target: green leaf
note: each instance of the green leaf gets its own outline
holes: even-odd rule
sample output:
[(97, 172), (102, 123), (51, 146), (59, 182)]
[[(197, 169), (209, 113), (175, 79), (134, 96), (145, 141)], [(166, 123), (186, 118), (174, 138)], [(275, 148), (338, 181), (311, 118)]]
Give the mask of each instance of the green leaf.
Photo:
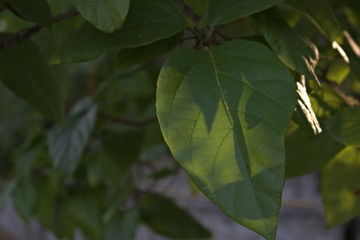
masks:
[(336, 18), (334, 13), (329, 4), (326, 0), (319, 0), (315, 1), (309, 0), (288, 0), (287, 2), (306, 14), (307, 16), (313, 23), (318, 29), (321, 32), (325, 35), (332, 41), (336, 41), (342, 34), (342, 30), (338, 21)]
[(120, 31), (110, 34), (102, 32), (98, 30), (88, 23), (83, 24), (80, 29), (68, 38), (55, 52), (51, 61), (53, 64), (62, 63), (69, 63), (85, 61), (92, 59), (109, 50), (120, 48), (132, 48), (147, 45), (162, 39), (168, 38), (182, 31), (187, 27), (183, 16), (176, 6), (172, 1), (164, 0), (132, 0), (130, 9), (124, 25)]
[(232, 21), (241, 17), (244, 17), (264, 10), (271, 7), (284, 1), (285, 0), (240, 0), (242, 1), (236, 0), (229, 0), (225, 1), (221, 0), (209, 0), (208, 3), (207, 13), (209, 18), (210, 24), (215, 25), (224, 24)]
[(255, 15), (255, 19), (258, 23), (261, 31), (273, 50), (274, 50), (285, 65), (301, 74), (314, 81), (316, 85), (320, 85), (317, 77), (315, 73), (315, 68), (319, 59), (319, 54), (315, 45), (295, 32), (283, 19), (280, 12), (276, 9), (272, 9), (263, 13)]
[(34, 22), (45, 27), (50, 29), (52, 24), (52, 14), (49, 5), (46, 0), (30, 0), (32, 1), (24, 0), (10, 0), (12, 1), (8, 1), (8, 2), (17, 13), (26, 19)]
[(122, 132), (108, 132), (102, 135), (102, 144), (104, 151), (105, 155), (101, 162), (104, 175), (104, 177), (116, 184), (122, 183), (124, 177), (130, 170), (130, 168), (134, 162), (138, 160), (141, 151), (143, 139), (143, 131), (139, 130), (132, 130), (134, 131)]
[(169, 38), (158, 41), (151, 44), (135, 48), (125, 48), (121, 49), (117, 56), (117, 62), (119, 67), (123, 68), (127, 68), (147, 61), (152, 60), (166, 53), (175, 48), (182, 38), (183, 32), (173, 36)]
[(154, 231), (159, 234), (169, 237), (172, 239), (207, 239), (211, 237), (211, 233), (206, 229), (184, 210), (178, 207), (172, 200), (156, 194), (150, 194), (143, 198), (140, 204), (140, 214), (142, 221)]
[(84, 18), (95, 26), (95, 27), (101, 31), (110, 33), (120, 29), (123, 25), (126, 17), (128, 13), (130, 5), (130, 0), (112, 0), (108, 1), (88, 0), (75, 0), (74, 4), (76, 8)]
[(360, 215), (360, 163), (359, 158), (360, 154), (360, 150), (352, 147), (347, 147), (342, 151), (323, 168), (321, 175), (321, 187), (324, 205), (325, 207), (327, 225), (330, 227), (347, 222), (353, 218)]
[(82, 156), (84, 150), (96, 121), (97, 106), (93, 104), (91, 100), (86, 98), (75, 105), (66, 121), (66, 127), (64, 128), (56, 125), (49, 130), (47, 135), (48, 139), (48, 144), (50, 156), (52, 157), (54, 167), (64, 174), (72, 174), (75, 170)]
[(103, 191), (95, 189), (91, 189), (75, 188), (74, 193), (67, 197), (65, 201), (66, 214), (79, 227), (80, 227), (88, 238), (86, 239), (94, 240), (98, 240), (101, 235), (101, 221), (102, 201)]
[(356, 147), (360, 147), (360, 107), (356, 108), (346, 109), (327, 120), (327, 127), (330, 134), (333, 137), (338, 141), (346, 145)]
[(185, 3), (197, 14), (201, 16), (206, 12), (206, 8), (209, 0), (184, 0)]
[(329, 67), (327, 72), (326, 75), (326, 79), (338, 83), (336, 84), (340, 84), (346, 79), (350, 72), (351, 71), (350, 67), (351, 66), (342, 59), (338, 59), (334, 61), (333, 61)]
[(331, 138), (325, 130), (318, 135), (314, 135), (313, 131), (309, 131), (291, 123), (285, 138), (286, 162), (286, 177), (289, 178), (298, 176), (306, 174), (320, 168), (330, 160), (344, 148), (344, 146)]
[(275, 235), (285, 172), (285, 151), (283, 138), (296, 103), (295, 83), (287, 69), (269, 49), (258, 43), (240, 40), (225, 43), (214, 49), (199, 51), (184, 49), (172, 54), (161, 71), (158, 82), (157, 97), (157, 113), (163, 135), (174, 157), (207, 196), (226, 213), (239, 223), (257, 232), (268, 239), (275, 239)]
[(35, 45), (29, 41), (25, 41), (25, 42), (17, 44), (12, 47), (0, 50), (0, 78), (8, 88), (18, 96), (26, 101), (45, 115), (55, 120), (60, 121), (63, 119), (63, 108), (60, 87), (53, 77), (50, 69), (44, 59)]
[(12, 201), (18, 213), (22, 218), (23, 219), (28, 222), (33, 215), (34, 209), (37, 199), (37, 189), (35, 183), (30, 179), (32, 178), (21, 178), (17, 180), (15, 188), (12, 193)]
[(136, 229), (138, 224), (138, 210), (136, 209), (131, 209), (120, 215), (116, 215), (110, 222), (105, 225), (104, 230), (104, 235), (103, 239), (106, 240), (133, 240), (135, 236)]

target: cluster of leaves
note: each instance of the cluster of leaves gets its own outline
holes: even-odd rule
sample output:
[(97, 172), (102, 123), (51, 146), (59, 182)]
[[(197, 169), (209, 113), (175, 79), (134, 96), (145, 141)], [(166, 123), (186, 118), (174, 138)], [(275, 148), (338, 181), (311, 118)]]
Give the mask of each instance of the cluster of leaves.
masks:
[[(234, 220), (270, 240), (275, 238), (284, 179), (321, 169), (322, 192), (328, 226), (341, 224), (360, 214), (360, 102), (360, 48), (356, 43), (360, 38), (360, 4), (355, 0), (338, 1), (334, 0), (226, 0), (122, 0), (114, 1), (76, 0), (72, 2), (37, 0), (1, 0), (0, 79), (0, 106), (3, 113), (0, 118), (1, 198), (2, 206), (10, 196), (20, 216), (27, 220), (34, 217), (60, 237), (72, 238), (75, 229), (80, 229), (88, 239), (133, 239), (138, 223), (146, 224), (156, 232), (174, 239), (210, 239), (211, 233), (165, 196), (153, 193), (151, 187), (143, 189), (141, 182), (154, 181), (175, 173), (179, 167), (160, 169), (154, 160), (170, 152), (202, 192)], [(29, 110), (28, 104), (43, 114)], [(150, 173), (140, 170), (149, 167)]]

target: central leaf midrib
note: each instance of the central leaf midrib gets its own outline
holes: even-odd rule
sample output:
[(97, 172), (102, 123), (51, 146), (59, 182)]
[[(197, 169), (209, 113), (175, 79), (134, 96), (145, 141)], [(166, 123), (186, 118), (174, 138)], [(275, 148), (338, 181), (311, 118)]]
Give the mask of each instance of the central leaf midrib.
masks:
[[(228, 119), (229, 123), (233, 130), (234, 130), (234, 125), (232, 117), (231, 119), (231, 114), (228, 109), (230, 109), (229, 108), (225, 100), (225, 96), (223, 90), (221, 86), (220, 80), (218, 75), (218, 71), (216, 65), (214, 56), (211, 50), (207, 50), (209, 54), (213, 68), (214, 68), (215, 77), (220, 93), (220, 98)], [(257, 198), (255, 189), (253, 185), (250, 177), (247, 170), (245, 173), (249, 181), (248, 181), (251, 187), (252, 192), (255, 199), (257, 203), (256, 207), (262, 218), (265, 218), (261, 210), (259, 201)], [(268, 236), (272, 234), (269, 234), (268, 229), (264, 222), (265, 221), (260, 221)], [(234, 132), (236, 137), (237, 142), (240, 143), (239, 137), (235, 130)], [(250, 161), (249, 156), (244, 156), (248, 158), (247, 160)], [(244, 162), (241, 162), (242, 165), (245, 165)]]

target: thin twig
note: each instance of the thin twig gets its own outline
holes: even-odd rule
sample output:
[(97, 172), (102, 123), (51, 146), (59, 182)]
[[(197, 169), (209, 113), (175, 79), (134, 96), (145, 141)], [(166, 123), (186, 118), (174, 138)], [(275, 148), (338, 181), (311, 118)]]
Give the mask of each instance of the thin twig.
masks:
[[(34, 26), (23, 30), (22, 30), (17, 33), (11, 37), (4, 41), (0, 42), (0, 50), (3, 49), (11, 47), (26, 40), (30, 38), (35, 34), (39, 32), (43, 29), (43, 26), (37, 25)], [(78, 13), (76, 10), (72, 9), (72, 10), (62, 13), (53, 17), (52, 22), (55, 23), (68, 19), (77, 15)]]
[(359, 107), (360, 105), (360, 101), (354, 97), (353, 96), (349, 96), (346, 92), (342, 87), (342, 86), (338, 84), (327, 79), (324, 79), (324, 78), (320, 80), (324, 82), (333, 88), (341, 99), (349, 106), (352, 107)]
[(105, 113), (100, 113), (100, 116), (106, 118), (111, 121), (119, 124), (131, 126), (138, 127), (143, 127), (149, 124), (153, 123), (157, 121), (157, 117), (153, 117), (143, 120), (137, 120), (125, 118), (116, 117), (109, 115)]

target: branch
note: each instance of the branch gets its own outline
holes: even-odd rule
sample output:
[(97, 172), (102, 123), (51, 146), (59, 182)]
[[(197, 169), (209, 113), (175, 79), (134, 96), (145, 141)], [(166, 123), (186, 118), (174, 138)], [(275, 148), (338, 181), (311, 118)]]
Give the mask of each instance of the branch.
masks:
[(107, 114), (105, 113), (100, 113), (100, 116), (106, 118), (111, 121), (119, 124), (131, 126), (138, 127), (143, 127), (156, 121), (157, 121), (157, 117), (153, 117), (143, 120), (136, 120), (124, 118), (115, 117)]
[[(35, 34), (39, 32), (43, 29), (43, 27), (39, 25), (35, 25), (35, 26), (25, 29), (22, 30), (17, 33), (13, 36), (4, 41), (0, 42), (0, 50), (3, 49), (11, 47), (26, 40), (30, 38)], [(79, 13), (74, 9), (71, 10), (63, 13), (62, 13), (53, 17), (52, 22), (55, 23), (68, 19), (77, 15)]]

